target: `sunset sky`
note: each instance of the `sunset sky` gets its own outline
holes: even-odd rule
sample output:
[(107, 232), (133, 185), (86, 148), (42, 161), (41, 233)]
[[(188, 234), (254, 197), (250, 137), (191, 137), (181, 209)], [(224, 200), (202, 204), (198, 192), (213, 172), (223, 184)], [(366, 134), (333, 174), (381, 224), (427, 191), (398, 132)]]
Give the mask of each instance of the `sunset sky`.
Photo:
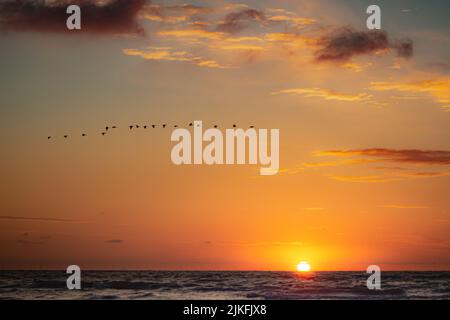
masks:
[[(64, 1), (0, 1), (0, 268), (64, 268), (73, 263), (85, 269), (294, 270), (300, 261), (309, 261), (313, 270), (362, 270), (375, 263), (385, 270), (450, 270), (450, 2), (446, 0), (412, 1), (276, 0), (240, 1), (86, 1), (82, 6), (82, 31), (67, 31)], [(280, 128), (280, 172), (273, 176), (259, 176), (259, 165), (175, 166), (170, 160), (172, 128), (161, 128), (161, 123), (186, 127), (195, 120), (202, 120), (205, 127), (231, 128), (234, 123), (241, 127)], [(382, 9), (382, 31), (369, 31), (366, 27), (366, 7), (377, 3)], [(128, 126), (158, 124), (158, 128), (129, 130)], [(105, 126), (118, 126), (102, 137)]]

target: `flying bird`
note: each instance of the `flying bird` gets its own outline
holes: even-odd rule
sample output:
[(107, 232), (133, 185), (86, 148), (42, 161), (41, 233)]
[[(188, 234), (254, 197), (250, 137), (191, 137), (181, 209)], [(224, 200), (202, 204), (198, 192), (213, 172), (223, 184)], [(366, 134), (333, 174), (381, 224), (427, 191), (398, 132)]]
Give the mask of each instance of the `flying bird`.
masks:
[(218, 128), (218, 126), (216, 125), (214, 125), (214, 128)]
[(68, 135), (64, 135), (64, 138), (68, 138)]
[(139, 125), (135, 125), (136, 129), (137, 128), (141, 127)]
[(104, 132), (100, 133), (104, 136), (106, 133), (107, 132)]
[(107, 132), (109, 130), (109, 126), (106, 126), (105, 129)]
[(112, 129), (116, 129), (117, 127), (116, 126), (112, 126)]
[(133, 126), (131, 125), (130, 124), (129, 129), (132, 130)]
[(51, 136), (47, 136), (49, 137), (46, 139), (50, 140), (51, 138)]
[(256, 126), (251, 125), (250, 128), (254, 128)]
[(155, 128), (157, 126), (153, 125), (152, 124), (152, 128)]
[(174, 125), (175, 128), (179, 127), (177, 126), (179, 125)]
[(87, 135), (84, 133), (81, 135), (84, 137)]
[(189, 123), (189, 126), (193, 126), (193, 123)]
[(147, 129), (147, 125), (144, 125), (143, 128), (146, 129)]
[(164, 129), (166, 126), (166, 124), (161, 125), (163, 126)]

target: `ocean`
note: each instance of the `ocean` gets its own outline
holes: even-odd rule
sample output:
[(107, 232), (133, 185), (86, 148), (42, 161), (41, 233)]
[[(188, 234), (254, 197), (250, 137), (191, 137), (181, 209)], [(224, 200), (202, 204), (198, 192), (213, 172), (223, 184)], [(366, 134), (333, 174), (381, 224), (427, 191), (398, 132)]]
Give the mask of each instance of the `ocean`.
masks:
[(235, 299), (268, 299), (272, 300), (289, 299), (450, 299), (450, 272), (381, 272), (381, 290), (367, 290), (366, 281), (369, 275), (364, 272), (316, 272), (304, 275), (294, 272), (287, 272), (187, 271), (82, 271), (81, 280), (82, 290), (68, 290), (66, 286), (67, 274), (63, 271), (0, 271), (0, 299), (174, 299), (179, 300), (190, 299), (218, 299), (222, 300)]

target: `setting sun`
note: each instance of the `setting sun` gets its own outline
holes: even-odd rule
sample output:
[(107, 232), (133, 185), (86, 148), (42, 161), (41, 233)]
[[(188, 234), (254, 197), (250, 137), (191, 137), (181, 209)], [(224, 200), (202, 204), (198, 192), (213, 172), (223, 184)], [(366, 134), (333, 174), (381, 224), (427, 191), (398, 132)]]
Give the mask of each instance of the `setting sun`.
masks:
[(309, 272), (311, 268), (310, 267), (309, 263), (308, 263), (304, 261), (300, 262), (297, 266), (297, 271), (302, 272)]

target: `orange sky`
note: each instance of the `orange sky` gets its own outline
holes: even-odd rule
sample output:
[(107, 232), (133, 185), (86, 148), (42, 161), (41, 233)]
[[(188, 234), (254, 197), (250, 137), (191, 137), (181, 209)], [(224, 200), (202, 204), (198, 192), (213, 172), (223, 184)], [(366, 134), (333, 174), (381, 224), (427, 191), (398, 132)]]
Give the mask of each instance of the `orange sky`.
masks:
[[(308, 261), (314, 270), (356, 270), (375, 263), (385, 270), (450, 270), (450, 202), (447, 195), (450, 185), (450, 61), (449, 23), (435, 1), (382, 2), (383, 28), (389, 38), (372, 49), (366, 49), (373, 39), (365, 27), (365, 3), (349, 4), (344, 1), (248, 1), (245, 5), (214, 1), (194, 1), (188, 7), (173, 1), (142, 6), (130, 17), (143, 33), (127, 26), (110, 28), (106, 23), (99, 33), (95, 24), (83, 34), (58, 33), (53, 26), (27, 25), (26, 18), (0, 27), (12, 29), (0, 34), (2, 70), (0, 77), (0, 145), (3, 153), (0, 159), (0, 268), (64, 268), (73, 263), (85, 268), (109, 269), (294, 270), (299, 261)], [(170, 128), (129, 130), (128, 125), (175, 124), (186, 126), (195, 120), (202, 120), (205, 127), (231, 128), (232, 124), (280, 129), (280, 172), (274, 176), (259, 176), (259, 166), (174, 166), (170, 160)], [(410, 55), (399, 49), (399, 43), (414, 46)], [(343, 52), (334, 45), (338, 40), (347, 43)], [(102, 137), (105, 125), (118, 127)], [(363, 45), (354, 40), (363, 37)]]

